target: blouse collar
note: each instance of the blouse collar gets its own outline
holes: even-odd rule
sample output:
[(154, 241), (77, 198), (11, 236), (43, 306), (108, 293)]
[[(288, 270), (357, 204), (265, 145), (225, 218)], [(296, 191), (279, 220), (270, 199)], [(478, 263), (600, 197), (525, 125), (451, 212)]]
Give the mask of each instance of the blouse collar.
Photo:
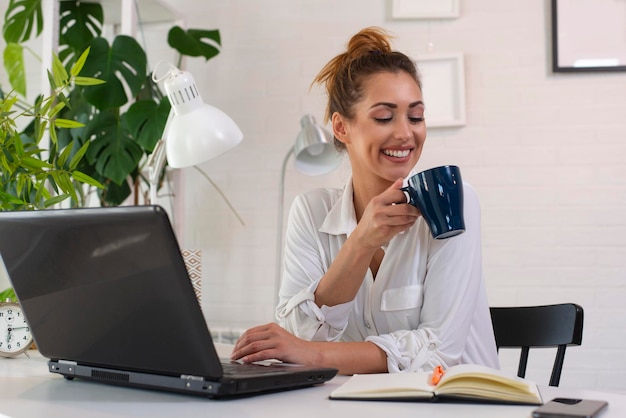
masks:
[[(333, 204), (318, 232), (326, 233), (332, 235), (339, 235), (344, 234), (348, 237), (356, 227), (357, 223), (354, 205), (352, 176), (350, 176), (339, 199)], [(404, 180), (403, 186), (407, 186), (407, 179), (417, 173), (414, 168)]]
[(355, 229), (357, 224), (353, 198), (353, 191), (352, 176), (350, 176), (345, 186), (341, 195), (338, 200), (334, 202), (319, 230), (320, 232), (332, 235), (339, 235), (344, 234), (348, 236)]

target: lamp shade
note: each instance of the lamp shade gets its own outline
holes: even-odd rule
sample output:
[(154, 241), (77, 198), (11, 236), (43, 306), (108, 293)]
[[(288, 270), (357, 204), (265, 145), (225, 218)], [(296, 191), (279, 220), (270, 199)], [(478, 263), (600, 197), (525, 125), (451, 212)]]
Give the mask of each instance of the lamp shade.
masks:
[(167, 126), (164, 137), (166, 145), (166, 152), (168, 164), (172, 167), (177, 168), (192, 166), (214, 158), (231, 149), (241, 142), (243, 135), (240, 129), (228, 115), (220, 110), (203, 102), (191, 73), (172, 67), (166, 76), (164, 86), (172, 107), (173, 114)]
[(301, 130), (298, 135), (294, 146), (295, 162), (295, 166), (298, 171), (308, 175), (322, 175), (330, 172), (339, 166), (341, 160), (333, 142), (333, 135), (321, 126), (316, 123), (314, 117), (310, 115), (304, 115), (301, 119)]

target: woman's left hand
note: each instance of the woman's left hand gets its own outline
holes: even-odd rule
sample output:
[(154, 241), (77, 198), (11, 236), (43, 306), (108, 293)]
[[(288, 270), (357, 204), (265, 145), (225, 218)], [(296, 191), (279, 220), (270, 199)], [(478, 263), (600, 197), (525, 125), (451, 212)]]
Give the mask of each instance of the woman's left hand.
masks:
[(259, 326), (249, 329), (243, 333), (236, 343), (231, 355), (231, 360), (240, 360), (247, 363), (272, 359), (276, 359), (284, 362), (308, 365), (321, 364), (321, 354), (318, 350), (314, 350), (311, 342), (299, 338), (290, 333), (275, 323), (269, 323), (264, 325)]

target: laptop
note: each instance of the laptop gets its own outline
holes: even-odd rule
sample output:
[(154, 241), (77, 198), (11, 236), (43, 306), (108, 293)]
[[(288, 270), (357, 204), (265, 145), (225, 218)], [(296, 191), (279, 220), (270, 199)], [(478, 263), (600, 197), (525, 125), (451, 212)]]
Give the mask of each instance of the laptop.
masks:
[(272, 362), (246, 364), (220, 359), (188, 275), (180, 249), (166, 212), (159, 206), (116, 207), (0, 212), (0, 256), (21, 305), (39, 351), (48, 361), (49, 371), (67, 378), (94, 381), (110, 384), (164, 390), (211, 397), (230, 397), (312, 386), (326, 382), (335, 376), (338, 370)]

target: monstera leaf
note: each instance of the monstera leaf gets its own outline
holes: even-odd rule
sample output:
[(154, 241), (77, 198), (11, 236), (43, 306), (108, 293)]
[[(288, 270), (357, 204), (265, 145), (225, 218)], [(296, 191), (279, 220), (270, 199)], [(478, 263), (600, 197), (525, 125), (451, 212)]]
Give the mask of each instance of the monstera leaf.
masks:
[[(118, 35), (110, 47), (108, 41), (103, 38), (95, 38), (91, 44), (91, 52), (83, 68), (81, 75), (92, 77), (105, 81), (105, 83), (97, 86), (86, 87), (84, 93), (89, 103), (102, 110), (120, 107), (129, 102), (142, 89), (147, 69), (147, 59), (144, 51), (134, 38), (123, 35)], [(131, 93), (127, 96), (125, 85)]]
[(204, 30), (190, 29), (186, 31), (177, 26), (170, 29), (168, 36), (168, 44), (182, 55), (197, 57), (202, 56), (207, 60), (219, 54), (221, 42), (219, 30)]
[(125, 123), (131, 134), (141, 146), (145, 150), (151, 153), (154, 149), (156, 143), (162, 136), (171, 107), (168, 99), (165, 97), (158, 103), (153, 100), (141, 100), (133, 104), (124, 115)]
[(95, 168), (98, 173), (119, 185), (123, 183), (127, 178), (137, 167), (143, 155), (143, 151), (139, 144), (124, 130), (113, 112), (101, 111), (86, 128), (85, 137), (93, 138), (86, 155), (88, 160)]
[(100, 4), (96, 3), (73, 1), (60, 1), (60, 8), (59, 35), (59, 56), (64, 63), (71, 63), (76, 55), (87, 48), (93, 39), (99, 37), (102, 33), (104, 18), (103, 8)]
[(43, 27), (43, 20), (41, 2), (43, 0), (13, 0), (10, 3), (5, 15), (5, 22), (3, 28), (3, 36), (6, 43), (21, 43), (31, 39), (31, 35), (35, 32), (33, 39), (41, 34)]

